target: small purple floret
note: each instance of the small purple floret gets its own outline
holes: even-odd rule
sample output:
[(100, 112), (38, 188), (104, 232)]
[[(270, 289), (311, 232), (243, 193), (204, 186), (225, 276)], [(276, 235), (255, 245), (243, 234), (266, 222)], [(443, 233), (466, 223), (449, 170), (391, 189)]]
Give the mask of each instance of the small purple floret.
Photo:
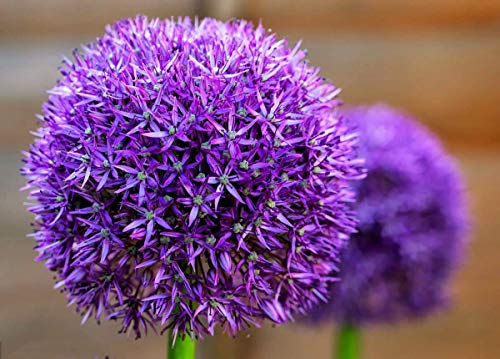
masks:
[(352, 132), (337, 115), (339, 89), (318, 76), (318, 70), (307, 65), (304, 52), (297, 46), (292, 48), (262, 27), (244, 21), (150, 20), (141, 16), (107, 27), (105, 36), (73, 53), (74, 58), (63, 62), (60, 81), (49, 93), (35, 142), (26, 156), (22, 174), (27, 178), (35, 221), (38, 257), (56, 276), (57, 285), (85, 318), (120, 320), (123, 331), (133, 331), (138, 337), (149, 328), (199, 335), (212, 334), (218, 323), (231, 335), (265, 319), (280, 323), (309, 308), (327, 295), (329, 283), (337, 279), (338, 249), (357, 225), (348, 204), (354, 199), (348, 181), (361, 177), (360, 164), (355, 155)]
[(311, 318), (315, 321), (328, 320), (332, 315), (337, 322), (356, 325), (372, 322), (385, 322), (422, 316), (441, 308), (447, 303), (450, 277), (461, 260), (468, 224), (468, 220), (464, 192), (464, 186), (455, 162), (444, 150), (436, 137), (408, 116), (383, 105), (354, 108), (343, 112), (359, 129), (360, 154), (366, 159), (368, 174), (365, 180), (355, 183), (358, 200), (356, 207), (360, 219), (359, 232), (352, 237), (348, 247), (342, 252), (341, 281), (333, 286), (330, 303), (314, 310)]

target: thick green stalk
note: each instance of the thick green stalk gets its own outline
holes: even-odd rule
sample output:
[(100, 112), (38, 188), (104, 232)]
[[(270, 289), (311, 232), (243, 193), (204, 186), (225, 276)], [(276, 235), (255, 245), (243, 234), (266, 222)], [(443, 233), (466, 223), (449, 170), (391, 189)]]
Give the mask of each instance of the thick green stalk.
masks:
[(348, 324), (344, 324), (338, 329), (337, 340), (337, 354), (336, 359), (360, 359), (360, 331), (358, 327)]
[(169, 331), (168, 336), (169, 337), (168, 344), (168, 354), (167, 359), (195, 359), (195, 351), (196, 345), (195, 341), (186, 335), (183, 339), (178, 335), (174, 344), (173, 339), (172, 333), (173, 332)]

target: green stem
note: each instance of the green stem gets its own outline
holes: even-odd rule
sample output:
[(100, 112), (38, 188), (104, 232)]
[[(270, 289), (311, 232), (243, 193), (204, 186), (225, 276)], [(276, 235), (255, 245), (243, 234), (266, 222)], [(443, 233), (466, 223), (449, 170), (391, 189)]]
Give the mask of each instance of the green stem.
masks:
[(358, 327), (348, 324), (344, 324), (338, 329), (337, 340), (337, 359), (356, 359), (360, 358), (360, 331)]
[(187, 335), (182, 339), (179, 334), (177, 337), (175, 343), (173, 343), (173, 338), (172, 333), (170, 330), (168, 336), (169, 337), (168, 344), (168, 354), (167, 359), (195, 359), (195, 352), (196, 344), (194, 340), (193, 340)]

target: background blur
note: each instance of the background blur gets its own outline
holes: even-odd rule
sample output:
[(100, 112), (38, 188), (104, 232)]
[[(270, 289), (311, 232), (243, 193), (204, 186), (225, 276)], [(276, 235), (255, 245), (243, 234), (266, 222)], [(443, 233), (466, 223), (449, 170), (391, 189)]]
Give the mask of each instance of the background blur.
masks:
[[(25, 238), (31, 218), (22, 205), (26, 193), (17, 192), (23, 182), (18, 173), (21, 151), (33, 140), (27, 131), (35, 128), (35, 116), (46, 97), (45, 91), (56, 83), (58, 66), (62, 55), (102, 34), (104, 25), (116, 19), (141, 13), (154, 17), (209, 15), (224, 19), (236, 16), (258, 21), (294, 42), (301, 37), (312, 64), (321, 66), (324, 75), (344, 89), (342, 99), (351, 104), (384, 101), (413, 113), (441, 137), (449, 149), (461, 162), (469, 187), (475, 225), (467, 261), (454, 283), (455, 305), (450, 311), (434, 318), (392, 327), (373, 327), (365, 332), (365, 358), (498, 358), (500, 335), (500, 262), (499, 258), (500, 202), (500, 0), (316, 0), (298, 1), (276, 0), (121, 0), (0, 0), (0, 324), (1, 358), (18, 359), (118, 358), (164, 358), (165, 337), (151, 336), (139, 341), (118, 335), (113, 324), (96, 325), (91, 321), (83, 327), (72, 308), (67, 308), (64, 296), (53, 290), (51, 275), (40, 263), (34, 263), (33, 241)], [(295, 325), (277, 328), (266, 327), (233, 340), (222, 336), (205, 340), (199, 346), (199, 358), (277, 358), (330, 358), (332, 348), (330, 342), (334, 327), (326, 327), (316, 330)]]

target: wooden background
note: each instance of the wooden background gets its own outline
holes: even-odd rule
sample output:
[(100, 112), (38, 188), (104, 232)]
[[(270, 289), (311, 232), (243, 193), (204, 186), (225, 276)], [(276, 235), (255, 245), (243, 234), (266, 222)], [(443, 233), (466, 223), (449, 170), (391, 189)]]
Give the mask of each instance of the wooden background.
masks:
[[(263, 22), (265, 26), (294, 41), (302, 38), (312, 63), (321, 66), (323, 74), (344, 89), (342, 97), (348, 103), (371, 103), (384, 101), (413, 113), (438, 134), (461, 163), (468, 182), (475, 225), (467, 258), (454, 283), (455, 305), (451, 310), (431, 319), (389, 327), (372, 327), (367, 330), (364, 340), (365, 358), (500, 358), (500, 326), (500, 133), (500, 0), (313, 0), (303, 1), (281, 0), (142, 0), (0, 0), (0, 335), (2, 359), (23, 359), (114, 358), (163, 358), (165, 337), (151, 337), (138, 341), (117, 334), (113, 324), (80, 326), (78, 317), (65, 304), (65, 299), (52, 289), (51, 277), (40, 263), (33, 263), (33, 243), (24, 237), (29, 230), (30, 217), (22, 206), (25, 195), (17, 190), (23, 183), (18, 173), (21, 151), (32, 141), (28, 131), (35, 127), (35, 115), (46, 96), (44, 91), (54, 84), (61, 55), (101, 34), (105, 24), (115, 19), (140, 13), (161, 17), (202, 14), (226, 18), (237, 16)], [(289, 358), (330, 358), (332, 347), (330, 340), (334, 327), (328, 326), (315, 330), (295, 325), (289, 325), (278, 328), (265, 327), (233, 340), (220, 336), (202, 341), (198, 358)]]

